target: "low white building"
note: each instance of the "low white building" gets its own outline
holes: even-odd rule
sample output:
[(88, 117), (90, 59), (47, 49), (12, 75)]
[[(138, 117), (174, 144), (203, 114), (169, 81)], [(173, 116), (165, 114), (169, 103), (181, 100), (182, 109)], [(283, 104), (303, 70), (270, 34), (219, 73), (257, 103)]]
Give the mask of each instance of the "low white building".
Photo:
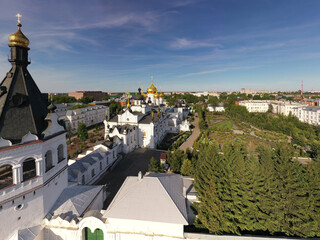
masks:
[(78, 155), (79, 159), (75, 160), (69, 160), (68, 177), (69, 185), (73, 183), (82, 185), (94, 183), (98, 178), (118, 160), (122, 159), (119, 154), (121, 150), (121, 142), (119, 138), (115, 137), (93, 147), (93, 151), (89, 151), (84, 155)]
[(240, 101), (239, 104), (241, 106), (245, 106), (249, 112), (263, 112), (261, 113), (267, 112), (270, 108), (270, 104), (274, 101), (268, 100), (246, 100), (244, 101)]
[(151, 173), (143, 177), (141, 175), (137, 177), (127, 177), (127, 178), (106, 211), (104, 217), (108, 219), (108, 232), (120, 232), (133, 233), (148, 234), (171, 237), (184, 237), (184, 225), (188, 225), (188, 212), (186, 202), (186, 190), (184, 190), (183, 176), (175, 174), (167, 174)]
[(208, 111), (211, 112), (223, 112), (225, 111), (224, 104), (222, 103), (217, 103), (219, 104), (215, 107), (210, 104), (207, 106)]
[(77, 129), (79, 124), (80, 123), (84, 123), (87, 127), (100, 123), (102, 123), (104, 120), (109, 118), (109, 107), (101, 105), (93, 105), (95, 106), (90, 106), (73, 110), (68, 110), (66, 114), (66, 126), (70, 125), (72, 129)]

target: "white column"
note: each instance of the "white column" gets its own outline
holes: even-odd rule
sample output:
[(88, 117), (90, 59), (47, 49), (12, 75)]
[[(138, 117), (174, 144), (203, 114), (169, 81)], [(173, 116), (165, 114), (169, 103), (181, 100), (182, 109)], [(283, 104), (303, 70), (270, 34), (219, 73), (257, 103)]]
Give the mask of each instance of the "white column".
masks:
[(17, 184), (21, 183), (22, 179), (22, 167), (19, 163), (17, 166), (16, 164), (13, 168), (12, 166), (13, 176), (13, 184)]
[(42, 168), (41, 170), (42, 164), (42, 159), (40, 158), (41, 159), (37, 159), (35, 160), (36, 164), (36, 174), (37, 176), (41, 176), (42, 174)]

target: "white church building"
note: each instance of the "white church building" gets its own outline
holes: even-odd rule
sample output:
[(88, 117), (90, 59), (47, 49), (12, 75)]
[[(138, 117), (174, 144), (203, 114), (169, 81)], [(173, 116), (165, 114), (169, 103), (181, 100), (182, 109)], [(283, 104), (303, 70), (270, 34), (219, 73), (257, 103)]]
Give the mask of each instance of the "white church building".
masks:
[(128, 153), (137, 148), (156, 148), (157, 146), (168, 132), (190, 131), (190, 125), (186, 119), (188, 112), (186, 106), (179, 103), (173, 108), (167, 110), (163, 103), (162, 94), (158, 94), (153, 82), (147, 90), (147, 94), (141, 93), (140, 87), (137, 94), (134, 99), (134, 105), (130, 106), (129, 103), (124, 110), (108, 121), (104, 120), (105, 128), (105, 138), (117, 136), (123, 141), (123, 152)]

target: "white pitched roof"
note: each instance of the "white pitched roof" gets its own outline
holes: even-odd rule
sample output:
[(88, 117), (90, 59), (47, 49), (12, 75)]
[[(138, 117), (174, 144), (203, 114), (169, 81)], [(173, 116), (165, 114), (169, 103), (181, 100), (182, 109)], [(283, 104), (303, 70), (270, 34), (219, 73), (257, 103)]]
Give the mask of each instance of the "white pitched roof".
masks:
[(188, 225), (187, 218), (186, 201), (183, 195), (183, 183), (181, 175), (173, 174), (167, 174), (151, 173), (140, 180), (136, 177), (128, 177), (109, 206), (104, 216), (104, 217), (109, 218), (131, 219), (135, 220), (170, 223)]

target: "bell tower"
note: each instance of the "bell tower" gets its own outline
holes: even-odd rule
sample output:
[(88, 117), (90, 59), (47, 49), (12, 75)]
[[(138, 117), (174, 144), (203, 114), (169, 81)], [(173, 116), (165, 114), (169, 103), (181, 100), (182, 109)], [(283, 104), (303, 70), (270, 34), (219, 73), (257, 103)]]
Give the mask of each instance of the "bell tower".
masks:
[(0, 203), (1, 239), (19, 239), (19, 235), (28, 228), (40, 225), (68, 183), (67, 176), (67, 156), (66, 133), (63, 127), (58, 124), (58, 116), (54, 111), (55, 107), (52, 102), (49, 106), (47, 98), (43, 96), (27, 69), (30, 63), (28, 60), (29, 40), (22, 32), (21, 15), (17, 13), (18, 21), (18, 30), (9, 36), (11, 55), (9, 62), (13, 65), (0, 84)]

